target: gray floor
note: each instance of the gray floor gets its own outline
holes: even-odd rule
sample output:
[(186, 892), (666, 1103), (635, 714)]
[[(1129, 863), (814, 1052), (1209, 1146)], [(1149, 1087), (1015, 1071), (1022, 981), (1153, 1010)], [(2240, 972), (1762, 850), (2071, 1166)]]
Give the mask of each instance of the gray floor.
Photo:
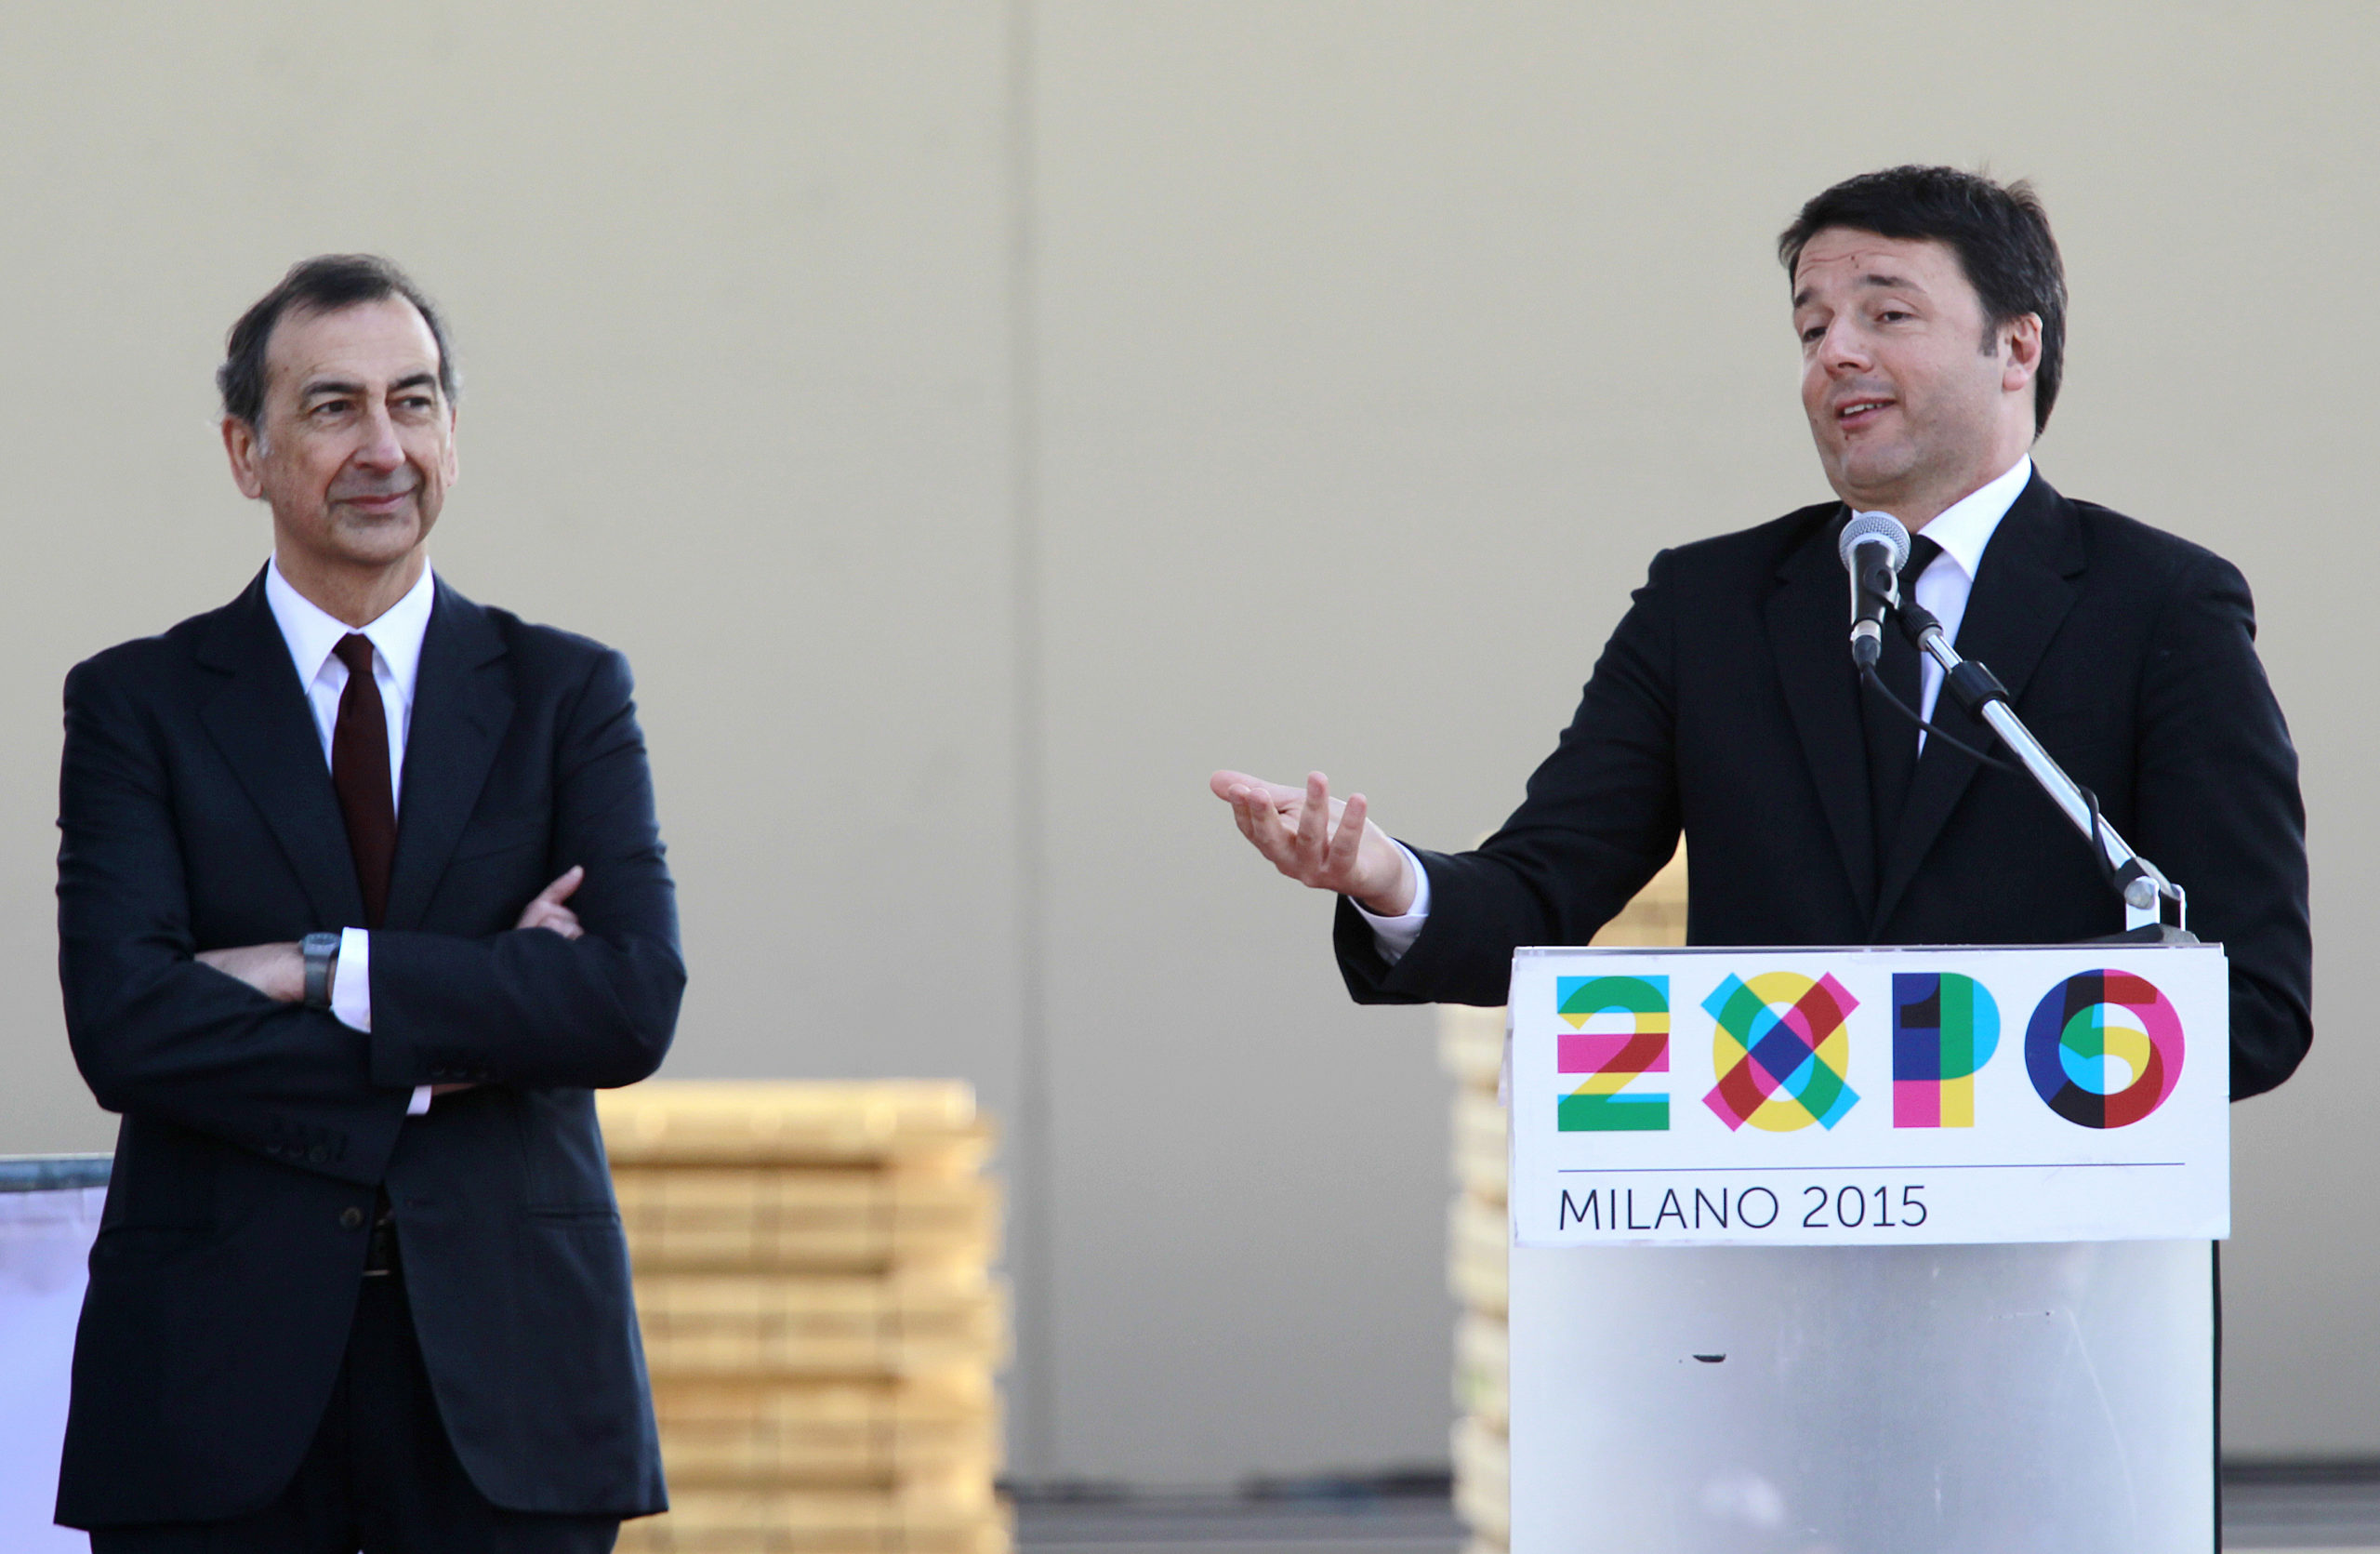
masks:
[[(1445, 1500), (1422, 1495), (1376, 1496), (1351, 1494), (1307, 1498), (1144, 1498), (1025, 1499), (1016, 1508), (1020, 1554), (1458, 1554), (1464, 1535)], [(2325, 1481), (2261, 1480), (2228, 1482), (2225, 1489), (2226, 1548), (2380, 1551), (2380, 1478), (2343, 1478)]]
[(1465, 1536), (1446, 1500), (1423, 1497), (1244, 1500), (1220, 1497), (1018, 1504), (1017, 1538), (1019, 1552), (1050, 1550), (1081, 1554), (1145, 1550), (1157, 1554), (1448, 1554), (1461, 1549)]
[(2227, 1547), (2239, 1548), (2380, 1550), (2380, 1476), (2343, 1476), (2327, 1481), (2227, 1481), (2224, 1504)]

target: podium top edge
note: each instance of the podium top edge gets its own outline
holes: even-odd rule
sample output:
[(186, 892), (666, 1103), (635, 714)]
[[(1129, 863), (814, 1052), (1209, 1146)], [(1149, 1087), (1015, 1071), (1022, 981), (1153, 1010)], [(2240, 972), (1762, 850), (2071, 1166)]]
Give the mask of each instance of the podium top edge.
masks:
[(1560, 955), (1645, 956), (1913, 954), (2040, 952), (2043, 951), (2180, 950), (2223, 950), (2223, 941), (2183, 943), (2111, 939), (2030, 944), (1990, 943), (1906, 945), (1711, 945), (1690, 946), (1522, 946), (1513, 950), (1514, 959)]

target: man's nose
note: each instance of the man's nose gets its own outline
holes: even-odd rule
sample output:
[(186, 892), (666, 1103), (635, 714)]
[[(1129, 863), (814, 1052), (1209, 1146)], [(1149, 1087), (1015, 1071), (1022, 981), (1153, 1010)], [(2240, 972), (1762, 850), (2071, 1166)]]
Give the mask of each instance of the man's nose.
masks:
[(1871, 359), (1863, 332), (1858, 327), (1857, 320), (1849, 317), (1839, 317), (1831, 323), (1819, 343), (1818, 359), (1830, 371), (1862, 370), (1871, 365)]
[(367, 413), (359, 445), (352, 457), (356, 462), (374, 469), (385, 470), (397, 468), (404, 462), (405, 454), (392, 419), (385, 406), (374, 405)]

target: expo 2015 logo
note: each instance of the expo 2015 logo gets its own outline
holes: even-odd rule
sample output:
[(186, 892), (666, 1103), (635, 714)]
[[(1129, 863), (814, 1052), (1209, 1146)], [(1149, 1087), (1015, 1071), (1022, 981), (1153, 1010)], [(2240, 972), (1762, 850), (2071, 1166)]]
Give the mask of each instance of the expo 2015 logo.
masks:
[[(1815, 1124), (1831, 1130), (1860, 1100), (1847, 1082), (1856, 999), (1834, 979), (1778, 971), (1743, 978), (1729, 974), (1702, 1004), (1713, 1019), (1713, 1086), (1703, 1101), (1729, 1127), (1789, 1133)], [(2066, 978), (2039, 1001), (2026, 1028), (2025, 1062), (2033, 1089), (2055, 1114), (2076, 1125), (2107, 1130), (2130, 1125), (2154, 1113), (2171, 1095), (2182, 1070), (2186, 1042), (2172, 1003), (2145, 976), (2098, 969)], [(1557, 976), (1556, 1012), (1571, 1029), (1557, 1039), (1556, 1072), (1581, 1079), (1575, 1091), (1559, 1097), (1559, 1132), (1660, 1132), (1670, 1128), (1669, 1094), (1633, 1087), (1645, 1075), (1670, 1072), (1668, 976)], [(1958, 973), (1896, 973), (1892, 979), (1893, 1125), (1897, 1128), (1959, 1128), (1975, 1123), (1974, 1080), (1996, 1053), (2001, 1023), (1994, 996), (1978, 980)]]

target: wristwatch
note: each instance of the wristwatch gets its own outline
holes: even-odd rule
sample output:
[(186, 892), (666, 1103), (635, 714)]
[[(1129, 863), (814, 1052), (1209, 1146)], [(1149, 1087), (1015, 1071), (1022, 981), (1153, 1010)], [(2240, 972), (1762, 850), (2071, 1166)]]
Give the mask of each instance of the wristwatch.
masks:
[(304, 970), (304, 1005), (324, 1010), (330, 1008), (332, 975), (340, 951), (343, 936), (336, 932), (317, 932), (307, 935), (300, 943)]

